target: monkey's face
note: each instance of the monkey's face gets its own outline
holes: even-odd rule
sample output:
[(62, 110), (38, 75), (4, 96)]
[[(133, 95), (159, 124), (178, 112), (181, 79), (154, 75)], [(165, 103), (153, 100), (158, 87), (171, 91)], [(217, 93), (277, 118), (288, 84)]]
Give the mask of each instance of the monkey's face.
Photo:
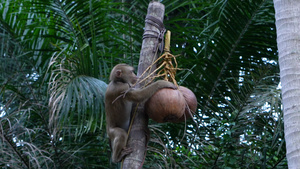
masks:
[(130, 66), (126, 65), (127, 66), (124, 66), (121, 68), (120, 69), (121, 72), (120, 77), (121, 78), (123, 82), (128, 83), (131, 85), (135, 84), (136, 83), (138, 78), (137, 77), (135, 73), (134, 72), (134, 68)]
[(134, 68), (133, 67), (126, 64), (117, 64), (113, 69), (110, 76), (110, 81), (119, 81), (125, 83), (130, 83), (128, 84), (132, 85), (136, 83), (138, 78), (134, 72)]
[(133, 67), (130, 71), (129, 73), (128, 71), (128, 79), (130, 84), (132, 84), (132, 85), (136, 83), (138, 78), (137, 77), (135, 73), (134, 74), (134, 70)]

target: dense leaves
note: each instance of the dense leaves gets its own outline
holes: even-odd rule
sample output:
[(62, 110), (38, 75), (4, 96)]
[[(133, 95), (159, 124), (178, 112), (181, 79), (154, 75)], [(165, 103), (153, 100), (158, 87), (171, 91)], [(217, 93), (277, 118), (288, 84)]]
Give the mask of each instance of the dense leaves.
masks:
[[(0, 39), (1, 43), (0, 52), (0, 150), (0, 167), (5, 168), (112, 168), (118, 166), (110, 163), (110, 150), (105, 131), (105, 114), (103, 108), (104, 94), (110, 70), (116, 64), (122, 62), (137, 66), (143, 33), (144, 20), (149, 2), (141, 0), (129, 1), (92, 0), (86, 1), (52, 0), (5, 0), (0, 2)], [(178, 82), (194, 91), (198, 100), (198, 111), (193, 119), (184, 123), (160, 124), (150, 121), (151, 138), (143, 168), (286, 168), (279, 78), (278, 73), (277, 55), (273, 5), (271, 0), (218, 0), (176, 1), (162, 0), (165, 7), (165, 27), (172, 32), (171, 51), (174, 55), (181, 54), (176, 58), (181, 69), (176, 76)]]

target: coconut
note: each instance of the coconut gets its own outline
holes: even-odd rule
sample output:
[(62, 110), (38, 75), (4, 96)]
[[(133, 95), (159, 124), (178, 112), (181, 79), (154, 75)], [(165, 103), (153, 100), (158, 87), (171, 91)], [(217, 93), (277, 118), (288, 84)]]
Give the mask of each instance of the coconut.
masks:
[(150, 118), (159, 123), (168, 122), (175, 122), (182, 117), (185, 111), (186, 102), (184, 97), (181, 91), (167, 88), (163, 88), (165, 89), (161, 89), (154, 94), (145, 104), (145, 110), (147, 114), (148, 114)]
[(196, 112), (197, 108), (197, 99), (194, 93), (189, 89), (185, 87), (181, 86), (179, 86), (179, 90), (183, 95), (185, 99), (186, 103), (184, 115), (179, 119), (175, 122), (182, 122), (186, 120), (187, 119), (191, 118), (194, 113)]

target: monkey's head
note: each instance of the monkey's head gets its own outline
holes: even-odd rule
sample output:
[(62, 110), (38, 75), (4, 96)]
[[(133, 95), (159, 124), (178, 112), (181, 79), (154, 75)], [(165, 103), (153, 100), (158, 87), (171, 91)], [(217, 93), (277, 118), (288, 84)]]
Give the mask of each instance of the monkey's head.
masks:
[(131, 85), (135, 84), (137, 81), (137, 77), (134, 72), (134, 68), (133, 67), (126, 64), (117, 64), (112, 70), (110, 76), (110, 81), (126, 83), (129, 83)]

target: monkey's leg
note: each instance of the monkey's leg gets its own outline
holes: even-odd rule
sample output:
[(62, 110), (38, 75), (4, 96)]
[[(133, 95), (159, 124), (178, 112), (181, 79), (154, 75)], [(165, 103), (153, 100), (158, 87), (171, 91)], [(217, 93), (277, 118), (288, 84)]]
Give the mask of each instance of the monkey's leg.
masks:
[(132, 152), (132, 149), (126, 147), (127, 139), (127, 133), (124, 129), (116, 127), (114, 128), (112, 128), (108, 131), (110, 132), (109, 134), (111, 139), (112, 151), (112, 161), (115, 163), (120, 162), (123, 158), (125, 156)]

